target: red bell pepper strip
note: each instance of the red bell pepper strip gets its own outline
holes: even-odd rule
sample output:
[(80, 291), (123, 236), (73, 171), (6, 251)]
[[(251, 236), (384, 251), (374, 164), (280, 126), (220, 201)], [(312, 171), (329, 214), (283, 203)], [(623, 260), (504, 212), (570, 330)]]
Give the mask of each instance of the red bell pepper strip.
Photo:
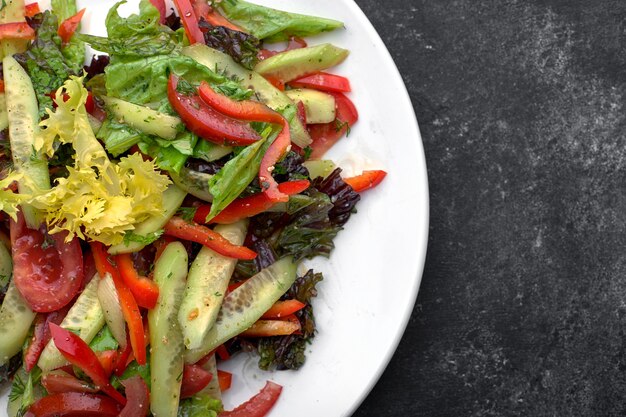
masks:
[(107, 397), (102, 395), (73, 392), (66, 392), (45, 396), (33, 404), (24, 415), (24, 417), (74, 417), (78, 416), (87, 417), (117, 417), (121, 409), (119, 404)]
[(139, 275), (135, 269), (130, 254), (120, 254), (115, 257), (115, 261), (123, 281), (133, 294), (134, 297), (138, 305), (145, 308), (152, 309), (156, 306), (159, 294), (159, 289), (156, 283), (148, 278)]
[(54, 394), (70, 392), (91, 393), (97, 393), (98, 389), (92, 385), (73, 376), (64, 371), (58, 370), (44, 373), (41, 378), (41, 383), (48, 393), (49, 394)]
[(231, 358), (230, 354), (228, 350), (224, 344), (222, 344), (215, 349), (215, 352), (220, 359), (220, 360), (225, 361), (230, 359)]
[(239, 259), (250, 260), (256, 258), (257, 253), (243, 246), (238, 246), (234, 245), (221, 235), (206, 227), (192, 222), (188, 222), (179, 217), (172, 217), (164, 227), (165, 234), (171, 236), (198, 243), (208, 247), (221, 255), (232, 258)]
[(10, 23), (0, 24), (0, 40), (12, 39), (16, 39), (31, 40), (35, 38), (36, 34), (34, 30), (25, 22), (12, 22)]
[(25, 351), (23, 360), (26, 371), (29, 372), (35, 367), (43, 350), (50, 340), (51, 339), (51, 335), (49, 327), (49, 323), (60, 325), (69, 310), (69, 305), (60, 310), (45, 314), (38, 314), (35, 321), (33, 335), (31, 341)]
[(212, 378), (212, 374), (208, 372), (200, 366), (185, 364), (183, 372), (181, 385), (180, 398), (188, 398), (203, 390), (208, 385)]
[(160, 17), (159, 22), (161, 24), (165, 24), (166, 20), (166, 11), (167, 13), (165, 2), (164, 0), (150, 0), (150, 2), (159, 12)]
[(62, 22), (58, 29), (58, 34), (63, 42), (65, 44), (69, 43), (72, 37), (80, 24), (82, 18), (86, 10), (87, 9), (83, 8), (74, 15), (68, 18)]
[(5, 89), (5, 85), (3, 80), (0, 80), (0, 93), (4, 93)]
[(113, 372), (115, 367), (116, 361), (118, 355), (116, 350), (107, 350), (103, 351), (99, 351), (95, 353), (107, 376), (110, 376)]
[(288, 83), (291, 87), (298, 88), (310, 88), (323, 91), (334, 92), (350, 92), (351, 88), (349, 80), (345, 77), (333, 74), (322, 72), (310, 75), (291, 81)]
[(278, 202), (288, 202), (289, 196), (279, 190), (278, 185), (272, 175), (275, 165), (288, 150), (291, 144), (291, 139), (288, 121), (283, 118), (283, 128), (276, 138), (268, 148), (261, 161), (259, 172), (259, 181), (262, 190), (271, 201)]
[[(132, 346), (129, 339), (127, 340), (126, 347), (118, 351), (113, 368), (114, 374), (119, 377), (123, 374), (127, 367), (129, 362), (129, 359), (132, 353)], [(127, 339), (129, 337), (127, 334)]]
[(34, 2), (27, 5), (25, 5), (25, 17), (27, 17), (31, 18), (37, 14), (41, 13), (40, 8), (38, 2)]
[(278, 319), (283, 318), (292, 314), (300, 310), (307, 305), (295, 299), (289, 299), (291, 300), (278, 301), (267, 311), (262, 315), (261, 319)]
[(219, 382), (220, 391), (223, 392), (227, 390), (231, 387), (232, 383), (232, 373), (220, 370), (217, 370), (218, 384)]
[(171, 105), (181, 118), (189, 130), (206, 140), (213, 142), (220, 145), (235, 146), (243, 146), (252, 144), (261, 139), (260, 135), (246, 123), (227, 116), (209, 106), (196, 95), (188, 96), (177, 91), (178, 79), (175, 75), (170, 75), (168, 86), (168, 98)]
[(249, 328), (239, 335), (243, 337), (265, 337), (289, 335), (301, 331), (301, 325), (298, 319), (292, 321), (292, 318), (288, 316), (281, 320), (267, 320), (261, 319), (256, 322)]
[(79, 368), (105, 393), (122, 405), (126, 405), (126, 399), (116, 390), (111, 385), (108, 377), (97, 356), (83, 340), (77, 335), (51, 322), (50, 329), (55, 345), (65, 358), (72, 364)]
[[(252, 217), (267, 210), (276, 205), (276, 202), (272, 201), (263, 193), (257, 194), (235, 200), (210, 221), (210, 223), (223, 224), (232, 224), (242, 219)], [(279, 191), (288, 195), (292, 195), (297, 194), (309, 188), (310, 184), (308, 180), (298, 180), (278, 184)], [(204, 224), (209, 213), (210, 213), (211, 205), (203, 205), (198, 207), (194, 216), (194, 222)]]
[(200, 29), (198, 24), (199, 20), (189, 0), (174, 0), (174, 3), (178, 11), (190, 44), (200, 43), (201, 44), (205, 44), (204, 35)]
[(279, 385), (268, 380), (266, 384), (260, 392), (247, 401), (237, 407), (233, 410), (220, 413), (220, 417), (263, 417), (270, 411), (278, 399), (282, 391), (282, 386)]
[(119, 415), (119, 417), (144, 417), (147, 415), (150, 408), (149, 403), (150, 394), (147, 386), (143, 379), (140, 376), (136, 375), (132, 377), (122, 381), (121, 382), (124, 387), (127, 398), (127, 403), (126, 405)]
[(129, 329), (131, 346), (137, 362), (141, 365), (146, 365), (146, 350), (144, 340), (144, 331), (142, 317), (137, 304), (131, 292), (124, 283), (118, 271), (109, 261), (106, 249), (100, 242), (91, 242), (91, 248), (99, 275), (103, 277), (108, 273), (111, 275), (120, 299), (120, 303), (123, 315)]
[(355, 192), (359, 193), (369, 189), (373, 188), (382, 182), (382, 180), (386, 177), (387, 173), (382, 170), (368, 170), (370, 171), (365, 171), (361, 174), (356, 176), (344, 179), (344, 183), (345, 182), (352, 187)]
[(213, 26), (221, 26), (237, 31), (241, 32), (245, 32), (244, 30), (226, 19), (225, 17), (220, 14), (212, 7), (208, 4), (207, 0), (192, 0), (192, 6), (198, 19), (204, 18), (207, 22)]
[(337, 141), (347, 133), (349, 128), (353, 126), (358, 121), (358, 113), (352, 101), (342, 93), (338, 93), (328, 92), (335, 97), (336, 107), (336, 121), (326, 124), (316, 124), (308, 126), (308, 130), (313, 140), (310, 146), (312, 150), (310, 159), (318, 159), (322, 157), (326, 151), (332, 147)]

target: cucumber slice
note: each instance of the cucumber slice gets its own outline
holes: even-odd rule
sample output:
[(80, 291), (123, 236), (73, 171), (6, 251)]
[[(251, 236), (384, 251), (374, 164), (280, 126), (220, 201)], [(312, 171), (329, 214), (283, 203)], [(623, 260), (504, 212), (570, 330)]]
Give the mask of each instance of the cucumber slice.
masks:
[(126, 325), (119, 299), (119, 296), (112, 278), (108, 272), (98, 283), (97, 293), (98, 299), (103, 310), (105, 321), (112, 334), (122, 349), (126, 348), (127, 338)]
[(264, 76), (270, 76), (278, 79), (285, 83), (309, 74), (325, 70), (339, 64), (345, 60), (349, 54), (348, 50), (327, 43), (314, 46), (290, 50), (273, 56), (259, 62), (253, 70)]
[(7, 109), (6, 104), (6, 98), (4, 93), (0, 93), (0, 131), (6, 129), (9, 125)]
[(212, 202), (213, 198), (209, 191), (209, 181), (212, 175), (191, 170), (187, 168), (181, 168), (179, 175), (173, 172), (169, 172), (171, 179), (176, 185), (190, 194), (200, 199), (208, 202)]
[[(196, 44), (191, 46), (183, 48), (183, 54), (188, 56), (211, 69), (217, 68), (225, 73), (228, 77), (235, 77), (241, 80), (243, 85), (254, 90), (258, 99), (271, 108), (278, 111), (295, 104), (284, 93), (277, 89), (261, 75), (255, 72), (247, 70), (234, 61), (229, 55), (208, 47), (205, 45)], [(300, 121), (298, 117), (294, 116), (289, 123), (290, 125), (291, 138), (294, 143), (303, 148), (310, 144), (312, 140), (305, 127)]]
[(176, 417), (180, 398), (180, 389), (184, 364), (183, 355), (184, 349), (183, 338), (178, 319), (178, 311), (183, 295), (187, 273), (188, 256), (184, 246), (179, 242), (175, 242), (168, 245), (156, 263), (154, 271), (154, 279), (159, 287), (160, 293), (156, 307), (148, 313), (151, 352), (150, 360), (151, 372), (151, 411), (155, 417)]
[(335, 98), (328, 94), (316, 90), (308, 89), (294, 89), (285, 91), (286, 95), (295, 102), (300, 101), (303, 103), (305, 111), (307, 123), (314, 124), (329, 123), (334, 121), (336, 116), (336, 107)]
[(335, 163), (331, 160), (307, 160), (302, 165), (308, 170), (310, 178), (313, 179), (320, 177), (325, 178), (333, 172), (336, 168)]
[(201, 367), (212, 375), (212, 377), (208, 385), (201, 391), (197, 394), (205, 394), (215, 399), (222, 400), (221, 392), (217, 370), (217, 367), (215, 355), (211, 355), (209, 359)]
[(289, 257), (278, 261), (249, 279), (242, 285), (225, 297), (214, 326), (207, 334), (200, 348), (186, 351), (185, 359), (186, 363), (195, 363), (218, 346), (249, 328), (287, 291), (296, 279), (296, 263)]
[[(0, 23), (25, 22), (25, 17), (24, 13), (25, 7), (25, 0), (4, 0), (2, 9), (0, 9)], [(2, 50), (3, 57), (10, 56), (16, 53), (25, 52), (30, 41), (21, 39), (6, 39), (1, 41), (0, 42), (0, 46)]]
[[(5, 93), (9, 126), (9, 132), (13, 161), (17, 171), (24, 174), (18, 185), (20, 193), (30, 194), (50, 188), (50, 182), (47, 162), (42, 153), (34, 151), (36, 136), (39, 130), (38, 104), (31, 80), (19, 63), (13, 57), (4, 57), (3, 66), (5, 85)], [(31, 228), (37, 229), (43, 221), (43, 214), (27, 204), (22, 207), (27, 225)]]
[[(200, 347), (205, 336), (215, 322), (232, 274), (236, 265), (237, 259), (223, 257), (204, 245), (191, 265), (188, 277), (184, 295), (178, 315), (178, 319), (182, 329), (185, 344), (188, 349), (196, 349)], [(233, 224), (216, 226), (214, 230), (236, 245), (241, 245), (244, 241), (247, 229), (247, 221), (240, 221)]]
[[(92, 340), (105, 324), (104, 312), (98, 299), (97, 290), (100, 278), (97, 273), (87, 285), (74, 304), (70, 309), (67, 315), (60, 325), (62, 328), (70, 330), (76, 334), (84, 341), (89, 344)], [(50, 371), (65, 365), (68, 363), (51, 340), (44, 349), (39, 359), (38, 364), (42, 371)]]
[(146, 134), (158, 136), (164, 139), (171, 140), (175, 139), (178, 133), (182, 122), (180, 118), (163, 113), (144, 106), (137, 105), (117, 98), (103, 96), (103, 99), (108, 110), (122, 123), (128, 124), (129, 126)]
[[(176, 212), (181, 205), (187, 193), (176, 185), (172, 184), (163, 192), (163, 211), (158, 215), (152, 216), (135, 226), (133, 233), (140, 236), (146, 236), (163, 228), (167, 222)], [(144, 248), (146, 245), (139, 242), (132, 241), (130, 242), (117, 244), (110, 247), (108, 251), (111, 254), (129, 253), (136, 252)]]
[(4, 290), (9, 284), (12, 273), (13, 265), (11, 253), (4, 243), (0, 239), (0, 291)]
[(11, 283), (8, 288), (5, 298), (0, 309), (0, 366), (5, 365), (15, 354), (19, 353), (27, 336), (36, 313), (32, 311), (13, 283)]

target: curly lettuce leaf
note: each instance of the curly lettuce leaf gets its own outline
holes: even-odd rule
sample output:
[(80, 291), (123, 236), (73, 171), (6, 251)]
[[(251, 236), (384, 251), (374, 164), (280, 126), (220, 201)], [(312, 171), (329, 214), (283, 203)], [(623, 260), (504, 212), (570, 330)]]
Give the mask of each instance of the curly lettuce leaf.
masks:
[(342, 22), (330, 19), (299, 14), (282, 11), (255, 4), (242, 0), (225, 0), (214, 4), (229, 20), (261, 40), (272, 42), (288, 40), (291, 36), (306, 37), (344, 27)]
[[(49, 118), (42, 122), (41, 136), (38, 141), (39, 147), (51, 157), (55, 148), (55, 142), (71, 143), (75, 151), (75, 167), (68, 167), (68, 177), (57, 179), (57, 184), (49, 191), (34, 198), (33, 205), (46, 213), (47, 223), (52, 226), (51, 233), (68, 230), (68, 240), (75, 236), (99, 241), (108, 245), (121, 243), (126, 232), (134, 229), (134, 225), (162, 211), (162, 194), (170, 182), (167, 176), (161, 175), (152, 161), (146, 161), (137, 153), (123, 158), (117, 163), (110, 161), (104, 149), (91, 130), (85, 106), (88, 93), (83, 86), (83, 77), (71, 77), (57, 93), (58, 108), (54, 111), (48, 110)], [(68, 100), (63, 100), (64, 94)]]
[(8, 173), (8, 174), (4, 179), (0, 180), (0, 211), (4, 212), (8, 215), (15, 221), (17, 221), (17, 214), (19, 210), (19, 206), (22, 202), (26, 201), (29, 197), (23, 194), (18, 194), (11, 191), (8, 187), (15, 181), (19, 181), (23, 176), (23, 174), (13, 171)]

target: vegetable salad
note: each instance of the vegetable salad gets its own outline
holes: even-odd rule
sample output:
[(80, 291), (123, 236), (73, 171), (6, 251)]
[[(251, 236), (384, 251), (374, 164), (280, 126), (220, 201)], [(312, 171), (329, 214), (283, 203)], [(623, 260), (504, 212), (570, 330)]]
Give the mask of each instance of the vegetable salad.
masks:
[(241, 351), (256, 352), (259, 367), (266, 370), (300, 369), (305, 363), (305, 349), (316, 335), (312, 301), (323, 276), (311, 270), (299, 276), (298, 267), (304, 259), (331, 255), (334, 239), (354, 212), (362, 192), (378, 185), (387, 174), (380, 169), (345, 179), (336, 165), (323, 156), (358, 121), (358, 112), (349, 97), (351, 86), (348, 78), (328, 72), (348, 58), (348, 50), (328, 43), (308, 45), (308, 38), (323, 32), (344, 29), (340, 21), (277, 10), (240, 0), (174, 0), (173, 8), (162, 0), (141, 0), (131, 15), (122, 18), (115, 3), (105, 18), (107, 37), (80, 33), (86, 9), (78, 10), (75, 0), (52, 0), (50, 11), (23, 0), (5, 0), (0, 7), (0, 54), (3, 58), (0, 89), (0, 382), (11, 383), (8, 416), (249, 416), (265, 416), (281, 395), (282, 387), (271, 381), (256, 395), (233, 410), (223, 410), (222, 395), (237, 378), (219, 368), (221, 363)]

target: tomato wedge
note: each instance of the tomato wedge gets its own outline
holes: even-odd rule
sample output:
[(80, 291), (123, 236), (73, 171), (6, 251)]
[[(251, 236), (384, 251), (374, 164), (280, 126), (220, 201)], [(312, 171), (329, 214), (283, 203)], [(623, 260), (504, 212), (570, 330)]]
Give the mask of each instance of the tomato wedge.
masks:
[(156, 305), (159, 294), (159, 289), (156, 283), (148, 278), (139, 275), (135, 269), (130, 254), (120, 254), (114, 258), (123, 281), (133, 294), (134, 297), (138, 305), (152, 310)]
[(159, 23), (164, 24), (165, 24), (166, 20), (166, 8), (165, 1), (163, 0), (150, 0), (150, 2), (159, 12), (160, 18)]
[(33, 333), (31, 340), (28, 346), (24, 351), (24, 356), (23, 360), (26, 371), (29, 372), (35, 367), (43, 350), (50, 340), (51, 336), (49, 328), (49, 323), (52, 323), (60, 325), (70, 307), (66, 305), (63, 309), (46, 314), (38, 314), (35, 321)]
[(40, 8), (38, 2), (34, 2), (27, 5), (25, 5), (25, 17), (27, 17), (31, 18), (37, 14), (41, 13)]
[(73, 299), (80, 289), (84, 278), (82, 250), (78, 239), (74, 237), (69, 243), (65, 243), (66, 231), (50, 235), (44, 229), (34, 230), (27, 228), (21, 213), (17, 222), (11, 221), (12, 254), (14, 263), (13, 278), (16, 286), (22, 295), (34, 311), (45, 313), (57, 310), (65, 306)]
[(150, 408), (149, 399), (150, 394), (147, 386), (143, 379), (140, 376), (136, 375), (120, 382), (124, 385), (127, 398), (127, 403), (126, 405), (119, 415), (119, 417), (144, 417), (147, 415)]
[(345, 77), (328, 73), (321, 72), (304, 77), (288, 82), (289, 85), (295, 88), (310, 88), (330, 92), (350, 92), (351, 88), (349, 80)]
[(41, 379), (41, 383), (49, 394), (54, 394), (70, 392), (83, 393), (94, 393), (98, 392), (97, 388), (61, 370), (55, 370), (42, 375)]
[[(263, 193), (257, 194), (235, 200), (210, 221), (210, 223), (223, 224), (232, 224), (242, 219), (252, 217), (258, 214), (266, 211), (278, 203), (271, 200)], [(309, 188), (310, 184), (308, 180), (298, 180), (279, 184), (278, 188), (280, 192), (289, 195), (297, 194)], [(211, 205), (203, 205), (198, 207), (194, 216), (194, 221), (198, 223), (204, 223), (210, 212)]]
[(231, 411), (225, 411), (220, 413), (220, 417), (263, 417), (270, 411), (278, 399), (282, 391), (282, 386), (279, 385), (271, 381), (267, 381), (266, 385), (260, 390), (260, 392), (248, 400)]
[(121, 408), (116, 402), (109, 398), (102, 395), (72, 392), (61, 393), (45, 396), (33, 404), (24, 415), (24, 417), (117, 417)]
[(200, 29), (198, 23), (198, 18), (189, 0), (174, 0), (174, 3), (177, 9), (186, 33), (189, 40), (190, 44), (200, 43), (201, 44), (205, 44), (204, 35)]
[(310, 146), (312, 150), (311, 159), (319, 159), (342, 137), (348, 132), (349, 127), (351, 127), (358, 121), (358, 113), (355, 106), (350, 99), (341, 93), (327, 92), (335, 97), (336, 105), (336, 121), (326, 124), (317, 124), (309, 125), (308, 129), (313, 141)]
[(96, 355), (87, 344), (77, 335), (57, 325), (50, 323), (50, 329), (55, 345), (62, 354), (69, 362), (82, 370), (98, 387), (101, 390), (122, 405), (126, 405), (126, 399), (116, 390), (111, 385), (107, 374)]
[(34, 30), (25, 22), (12, 22), (10, 23), (0, 24), (0, 40), (11, 39), (16, 39), (31, 40), (35, 38), (36, 34)]
[(188, 129), (200, 137), (204, 139), (220, 145), (235, 146), (244, 146), (252, 144), (261, 139), (261, 136), (247, 123), (234, 119), (223, 114), (210, 107), (196, 95), (187, 96), (177, 91), (178, 79), (175, 75), (170, 75), (168, 86), (168, 98), (170, 103), (174, 109), (179, 115)]
[(208, 372), (200, 366), (196, 365), (191, 365), (185, 364), (182, 377), (180, 396), (182, 398), (188, 398), (203, 390), (210, 382), (212, 378), (212, 374)]
[(69, 43), (72, 37), (76, 31), (86, 10), (87, 9), (83, 8), (74, 15), (68, 18), (62, 22), (58, 29), (58, 34), (63, 42), (64, 44)]
[(206, 227), (192, 222), (188, 222), (179, 217), (172, 217), (164, 227), (165, 233), (167, 235), (198, 243), (208, 247), (221, 255), (232, 258), (239, 259), (250, 260), (256, 258), (257, 254), (253, 251), (243, 246), (238, 246), (234, 245), (221, 235)]
[(382, 170), (371, 170), (369, 171), (364, 171), (360, 175), (344, 179), (344, 181), (352, 187), (355, 192), (359, 193), (369, 189), (373, 188), (382, 182), (382, 180), (386, 177), (387, 173)]

